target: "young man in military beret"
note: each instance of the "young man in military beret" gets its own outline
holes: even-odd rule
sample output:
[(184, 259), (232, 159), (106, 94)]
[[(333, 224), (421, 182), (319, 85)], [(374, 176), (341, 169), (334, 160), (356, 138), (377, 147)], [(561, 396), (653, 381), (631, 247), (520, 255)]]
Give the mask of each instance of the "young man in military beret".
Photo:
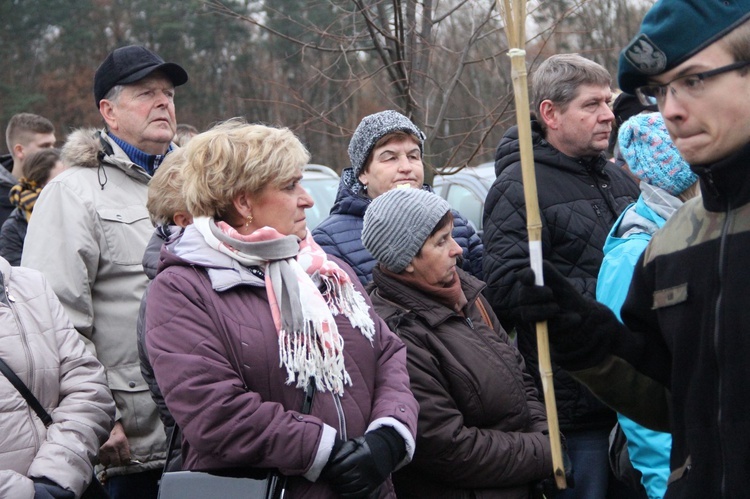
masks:
[(674, 143), (700, 179), (702, 196), (686, 203), (653, 238), (637, 264), (622, 314), (623, 326), (609, 310), (573, 291), (552, 267), (544, 263), (544, 286), (534, 286), (533, 271), (525, 272), (520, 303), (526, 321), (548, 320), (554, 359), (613, 408), (648, 427), (672, 432), (671, 472), (666, 497), (746, 497), (750, 457), (750, 371), (747, 360), (750, 356), (750, 302), (746, 289), (750, 276), (750, 21), (750, 0), (659, 0), (647, 14), (635, 39), (624, 49), (620, 57), (619, 82), (624, 92), (637, 94), (644, 104), (657, 104)]

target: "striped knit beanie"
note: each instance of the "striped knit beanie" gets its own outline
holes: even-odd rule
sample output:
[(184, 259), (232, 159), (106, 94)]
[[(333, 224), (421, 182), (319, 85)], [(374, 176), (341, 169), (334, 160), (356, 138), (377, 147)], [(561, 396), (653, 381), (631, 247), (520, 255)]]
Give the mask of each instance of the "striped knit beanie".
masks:
[(683, 159), (674, 145), (669, 135), (662, 117), (660, 113), (639, 114), (630, 118), (621, 126), (618, 137), (620, 151), (630, 170), (636, 177), (649, 184), (663, 189), (672, 195), (677, 196), (696, 182), (698, 178)]
[(361, 239), (365, 247), (380, 264), (395, 273), (400, 273), (410, 264), (442, 217), (451, 209), (447, 201), (437, 195), (426, 190), (405, 187), (393, 189), (375, 198), (370, 204), (365, 214)]

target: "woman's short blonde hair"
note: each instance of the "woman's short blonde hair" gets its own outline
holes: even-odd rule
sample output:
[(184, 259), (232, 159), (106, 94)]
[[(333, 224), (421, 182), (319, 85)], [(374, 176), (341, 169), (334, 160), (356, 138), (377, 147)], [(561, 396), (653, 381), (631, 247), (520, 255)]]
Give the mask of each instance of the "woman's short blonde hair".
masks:
[(191, 139), (185, 148), (187, 159), (183, 173), (184, 179), (183, 193), (188, 211), (194, 216), (206, 216), (222, 219), (229, 213), (236, 196), (243, 193), (254, 195), (269, 185), (280, 186), (294, 180), (299, 174), (299, 169), (309, 162), (311, 154), (289, 128), (277, 128), (256, 124), (249, 124), (239, 118), (234, 118), (221, 123)]
[(174, 214), (179, 211), (187, 211), (182, 189), (183, 185), (183, 172), (186, 161), (185, 149), (177, 148), (168, 154), (153, 176), (148, 185), (147, 206), (153, 225), (161, 225), (173, 223)]

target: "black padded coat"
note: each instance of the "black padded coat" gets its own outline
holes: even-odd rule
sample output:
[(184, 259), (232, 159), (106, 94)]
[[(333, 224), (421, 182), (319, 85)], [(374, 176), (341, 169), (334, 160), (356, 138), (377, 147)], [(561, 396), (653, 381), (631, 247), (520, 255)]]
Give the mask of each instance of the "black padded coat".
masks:
[[(545, 140), (539, 123), (532, 120), (532, 135), (538, 195), (542, 225), (542, 257), (554, 264), (582, 294), (594, 298), (598, 273), (603, 257), (603, 246), (610, 229), (624, 208), (637, 199), (640, 190), (627, 173), (601, 156), (578, 159), (564, 155)], [(505, 134), (497, 148), (495, 168), (497, 177), (487, 196), (484, 214), (484, 275), (487, 286), (485, 293), (504, 327), (509, 331), (516, 327), (519, 348), (540, 390), (535, 330), (527, 324), (518, 323), (515, 311), (518, 301), (517, 271), (529, 266), (529, 249), (517, 127), (513, 127)], [(615, 413), (607, 408), (567, 373), (553, 365), (555, 390), (561, 430), (575, 431), (610, 428), (615, 422)]]

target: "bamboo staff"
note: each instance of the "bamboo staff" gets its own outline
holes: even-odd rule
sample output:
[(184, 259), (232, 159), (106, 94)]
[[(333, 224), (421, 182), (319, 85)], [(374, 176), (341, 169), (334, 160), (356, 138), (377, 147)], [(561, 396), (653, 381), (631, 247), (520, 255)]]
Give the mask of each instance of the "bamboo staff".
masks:
[[(525, 201), (527, 216), (527, 226), (529, 242), (530, 264), (535, 273), (537, 285), (543, 285), (541, 236), (542, 227), (539, 209), (532, 146), (525, 52), (526, 0), (496, 0), (504, 21), (512, 67), (512, 77), (516, 110)], [(550, 355), (547, 322), (536, 323), (539, 363), (539, 367), (547, 415), (555, 481), (559, 490), (567, 488), (564, 469)]]

